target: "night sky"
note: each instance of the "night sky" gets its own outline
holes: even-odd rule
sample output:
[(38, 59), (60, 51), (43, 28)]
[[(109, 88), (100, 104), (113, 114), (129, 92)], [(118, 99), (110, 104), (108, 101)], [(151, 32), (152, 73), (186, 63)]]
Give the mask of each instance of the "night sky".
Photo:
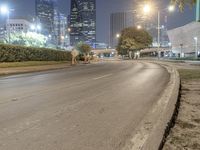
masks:
[[(108, 41), (109, 23), (109, 19), (110, 13), (123, 11), (130, 10), (136, 7), (134, 1), (138, 2), (140, 0), (96, 0), (97, 2), (97, 41), (102, 42), (106, 42)], [(16, 10), (14, 11), (12, 15), (22, 16), (29, 15), (34, 15), (35, 11), (35, 0), (0, 0), (0, 5), (4, 3), (9, 3), (10, 7), (14, 9)], [(184, 12), (185, 13), (180, 13), (178, 10), (172, 14), (170, 14), (168, 21), (168, 29), (170, 29), (181, 26), (190, 22), (194, 20), (195, 16), (195, 12), (194, 9), (191, 9), (187, 6)], [(58, 0), (59, 8), (61, 12), (65, 14), (69, 14), (70, 6), (70, 0)], [(155, 4), (156, 3), (160, 2), (162, 4), (159, 5), (162, 9), (166, 7), (170, 0), (155, 0)], [(2, 16), (0, 16), (0, 20), (2, 24)], [(165, 15), (163, 11), (162, 16), (163, 18)]]

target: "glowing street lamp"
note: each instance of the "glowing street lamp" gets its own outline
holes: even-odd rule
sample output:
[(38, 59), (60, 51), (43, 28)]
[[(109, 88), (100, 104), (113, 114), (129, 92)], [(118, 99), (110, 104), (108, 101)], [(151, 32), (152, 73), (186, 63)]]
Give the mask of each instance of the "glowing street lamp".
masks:
[(31, 30), (35, 30), (35, 25), (31, 25)]
[(149, 13), (151, 10), (151, 6), (149, 4), (145, 4), (143, 9), (144, 13)]
[[(160, 28), (161, 30), (160, 23), (160, 11), (159, 9), (157, 13), (158, 15), (158, 20), (157, 18), (158, 24), (157, 23), (158, 27), (157, 25), (158, 33), (157, 37), (158, 35), (157, 39), (157, 43), (158, 45), (157, 48), (158, 46), (158, 50), (159, 52), (160, 44)], [(145, 4), (147, 5), (144, 5), (143, 10), (145, 14), (149, 13), (151, 10), (151, 6), (149, 4)], [(174, 5), (170, 5), (167, 9), (168, 9), (169, 12), (171, 12), (175, 10), (175, 6)], [(165, 11), (166, 9), (167, 8), (164, 9)], [(160, 57), (159, 54), (158, 57)]]
[(41, 30), (41, 25), (37, 25), (37, 30), (41, 31), (39, 30)]
[(143, 26), (139, 25), (137, 27), (138, 30), (142, 29), (142, 27)]
[(1, 6), (1, 8), (0, 9), (2, 14), (8, 14), (9, 12), (9, 8), (6, 6)]
[(66, 29), (69, 31), (67, 32), (71, 32), (71, 28)]
[(170, 5), (168, 8), (169, 13), (170, 12), (173, 12), (175, 10), (175, 6), (174, 5)]
[(120, 34), (116, 34), (116, 38), (120, 38)]
[(62, 35), (61, 37), (60, 37), (62, 41), (66, 38)]
[(33, 32), (41, 31), (41, 25), (37, 25), (33, 24), (30, 26), (31, 30), (35, 31)]

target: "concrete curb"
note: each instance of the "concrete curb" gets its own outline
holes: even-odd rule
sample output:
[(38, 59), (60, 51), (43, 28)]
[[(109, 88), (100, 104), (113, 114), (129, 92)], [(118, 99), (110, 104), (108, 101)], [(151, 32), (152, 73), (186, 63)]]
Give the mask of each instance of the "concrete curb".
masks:
[(164, 64), (160, 64), (159, 61), (157, 64), (161, 65), (167, 69), (170, 75), (170, 80), (160, 99), (155, 103), (153, 107), (148, 113), (138, 126), (133, 136), (130, 141), (127, 142), (122, 150), (156, 150), (161, 149), (166, 132), (170, 127), (173, 116), (177, 106), (177, 101), (179, 96), (180, 82), (180, 77), (178, 71), (173, 67), (169, 65)]
[(13, 68), (9, 68), (7, 71), (5, 68), (5, 71), (1, 71), (0, 69), (1, 73), (0, 71), (0, 76), (7, 76), (20, 74), (31, 73), (40, 72), (47, 71), (51, 71), (56, 70), (69, 68), (72, 66), (68, 65), (65, 65), (66, 64), (62, 65), (58, 65), (54, 66), (56, 65), (52, 66), (54, 65), (51, 66), (47, 65), (49, 66), (43, 65), (45, 66), (37, 66), (25, 67)]

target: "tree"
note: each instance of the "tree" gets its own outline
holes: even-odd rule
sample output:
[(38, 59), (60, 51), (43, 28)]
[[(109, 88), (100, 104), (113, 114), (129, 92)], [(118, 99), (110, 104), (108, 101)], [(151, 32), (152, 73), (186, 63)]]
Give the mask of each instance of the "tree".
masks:
[(195, 5), (193, 4), (195, 4), (197, 0), (171, 0), (171, 3), (178, 5), (178, 6), (182, 12), (185, 6), (185, 4)]
[(24, 32), (18, 32), (16, 33), (11, 33), (10, 38), (10, 40), (11, 44), (20, 45), (28, 46), (37, 47), (45, 47), (46, 45), (46, 40), (47, 40), (45, 36), (44, 35), (32, 32), (22, 33)]
[(152, 38), (149, 33), (145, 30), (143, 29), (139, 29), (135, 27), (131, 27), (127, 28), (126, 27), (123, 31), (122, 29), (121, 35), (119, 39), (118, 45), (117, 48), (118, 53), (122, 55), (126, 55), (129, 51), (137, 52), (136, 51), (149, 47), (152, 43)]
[(89, 53), (90, 53), (92, 49), (91, 49), (90, 45), (86, 44), (82, 42), (81, 42), (77, 45), (77, 49), (83, 54), (84, 58), (84, 62), (89, 62)]

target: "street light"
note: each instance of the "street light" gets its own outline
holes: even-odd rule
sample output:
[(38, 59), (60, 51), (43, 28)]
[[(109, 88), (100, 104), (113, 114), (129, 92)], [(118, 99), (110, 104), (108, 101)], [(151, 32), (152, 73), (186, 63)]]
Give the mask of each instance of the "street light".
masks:
[(69, 31), (67, 32), (71, 32), (71, 28), (66, 29)]
[(31, 30), (35, 30), (35, 25), (31, 25)]
[[(157, 28), (158, 30), (157, 37), (158, 35), (157, 39), (157, 43), (158, 51), (159, 53), (160, 44), (160, 28), (161, 30), (160, 21), (160, 11), (158, 8), (157, 16), (158, 20), (157, 18)], [(149, 13), (151, 10), (151, 6), (147, 4), (143, 6), (145, 7), (143, 9), (145, 14), (146, 12), (146, 14)], [(167, 9), (168, 9), (169, 12), (171, 12), (175, 10), (175, 6), (174, 5), (170, 5)], [(161, 57), (159, 55), (161, 54), (159, 54), (158, 57)], [(166, 8), (164, 9), (162, 10), (166, 10)]]
[(41, 25), (37, 24), (38, 25), (33, 24), (30, 26), (31, 30), (35, 31), (33, 32), (41, 31), (42, 28)]
[(120, 34), (118, 34), (120, 33), (116, 34), (116, 38), (120, 38)]
[(151, 10), (151, 6), (149, 4), (145, 4), (143, 9), (144, 13), (149, 13)]
[(40, 32), (41, 28), (41, 25), (37, 25), (36, 27), (38, 31), (39, 30)]
[(173, 12), (175, 10), (175, 6), (174, 5), (170, 5), (168, 8), (169, 13), (170, 12)]
[(140, 29), (142, 29), (142, 27), (143, 26), (139, 25), (137, 27), (138, 31)]
[(198, 57), (198, 37), (194, 37), (195, 43), (195, 54), (197, 55), (195, 55), (197, 59)]
[(9, 8), (6, 6), (1, 6), (0, 10), (1, 8), (1, 13), (4, 14), (8, 14), (9, 12)]
[(8, 43), (10, 43), (10, 26), (9, 22), (10, 14), (10, 10), (7, 6), (3, 5), (5, 6), (1, 6), (0, 9), (2, 14), (7, 14), (7, 21), (6, 25), (7, 23), (6, 27), (8, 30), (8, 34), (7, 32), (8, 36)]

